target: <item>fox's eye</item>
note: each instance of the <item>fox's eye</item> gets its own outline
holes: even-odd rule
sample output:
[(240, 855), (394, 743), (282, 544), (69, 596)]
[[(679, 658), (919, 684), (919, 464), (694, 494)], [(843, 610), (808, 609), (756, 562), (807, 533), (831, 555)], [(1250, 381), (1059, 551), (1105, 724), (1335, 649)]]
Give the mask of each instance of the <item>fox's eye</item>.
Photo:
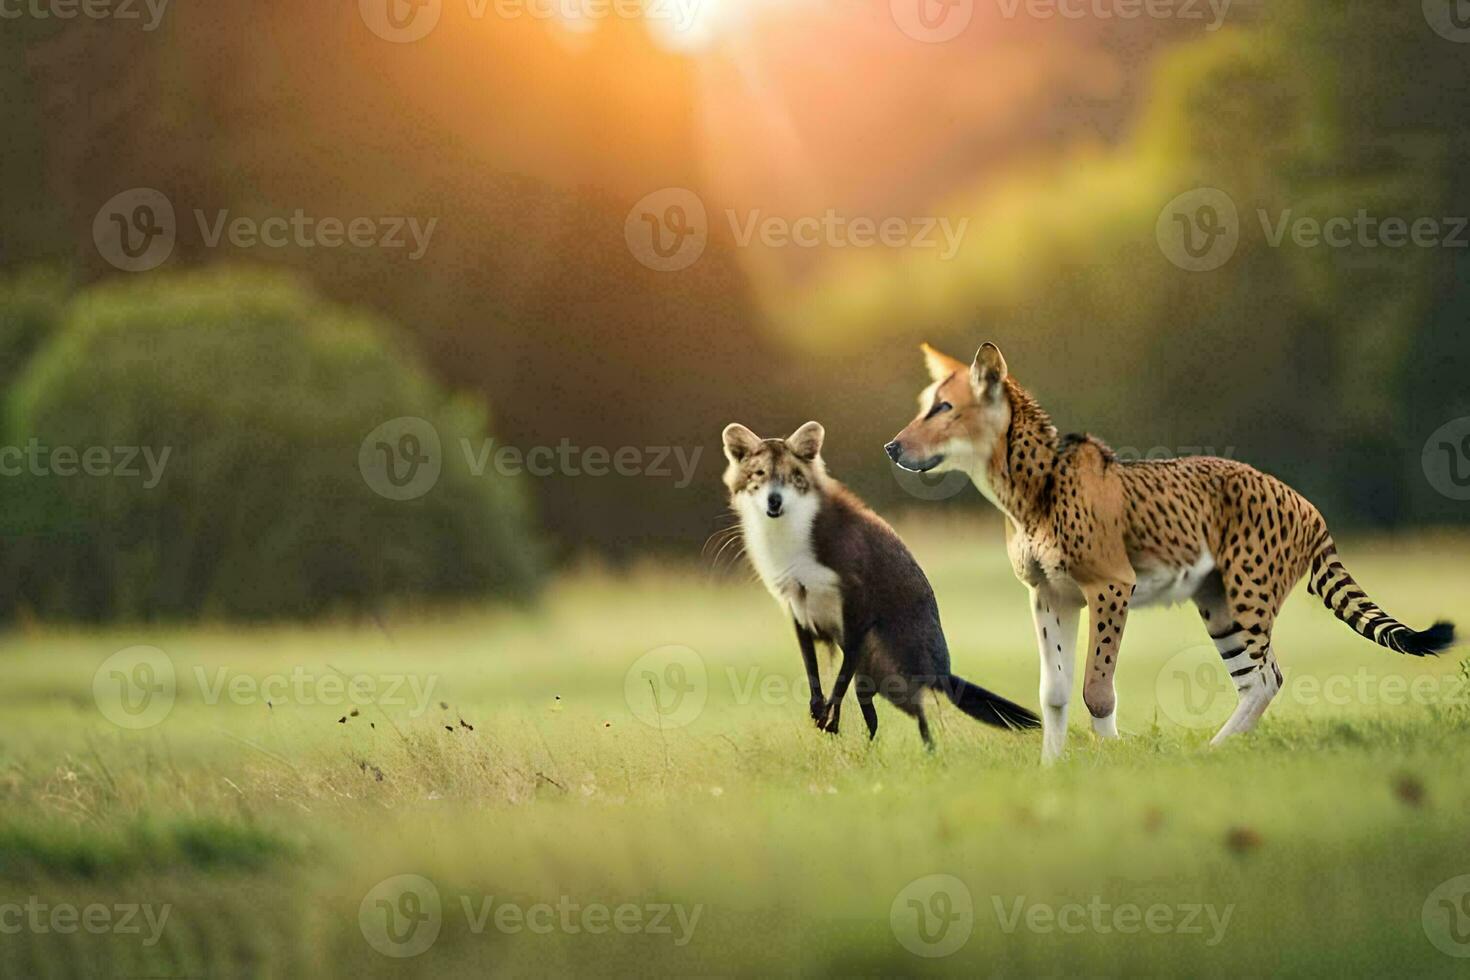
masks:
[(946, 401), (941, 401), (934, 404), (934, 405), (926, 416), (926, 418), (931, 418), (937, 415), (952, 409), (952, 405)]
[(755, 478), (760, 479), (766, 477), (766, 472), (762, 469), (757, 469), (754, 474)]

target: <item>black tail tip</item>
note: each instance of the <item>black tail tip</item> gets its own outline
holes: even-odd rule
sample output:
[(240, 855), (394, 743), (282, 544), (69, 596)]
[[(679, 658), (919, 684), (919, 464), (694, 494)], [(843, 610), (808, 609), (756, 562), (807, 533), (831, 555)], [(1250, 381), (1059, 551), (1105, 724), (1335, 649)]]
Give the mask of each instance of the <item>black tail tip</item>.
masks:
[(1034, 730), (1042, 728), (1042, 721), (1037, 715), (1027, 709), (1022, 708), (1020, 715), (1014, 715), (1011, 719), (1012, 723), (1017, 730)]
[(1426, 630), (1414, 632), (1403, 642), (1407, 652), (1418, 656), (1436, 655), (1452, 646), (1456, 641), (1454, 624), (1447, 621), (1438, 621)]
[(992, 705), (995, 709), (995, 714), (1005, 728), (1015, 731), (1023, 731), (1041, 729), (1042, 721), (1035, 713), (1020, 705), (999, 697)]
[(1042, 726), (1040, 718), (1028, 709), (954, 675), (950, 675), (940, 685), (951, 701), (964, 712), (982, 723), (1015, 731), (1038, 729)]

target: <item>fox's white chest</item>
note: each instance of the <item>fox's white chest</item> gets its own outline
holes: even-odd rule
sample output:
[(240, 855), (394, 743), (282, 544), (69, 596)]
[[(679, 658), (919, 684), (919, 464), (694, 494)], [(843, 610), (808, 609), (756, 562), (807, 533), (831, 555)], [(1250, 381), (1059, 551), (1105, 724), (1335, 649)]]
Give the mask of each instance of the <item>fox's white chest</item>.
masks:
[(765, 586), (796, 622), (808, 630), (840, 641), (842, 634), (842, 602), (840, 578), (836, 572), (816, 559), (811, 539), (811, 526), (816, 512), (802, 513), (800, 508), (794, 508), (774, 520), (759, 512), (742, 513), (743, 534), (748, 556)]

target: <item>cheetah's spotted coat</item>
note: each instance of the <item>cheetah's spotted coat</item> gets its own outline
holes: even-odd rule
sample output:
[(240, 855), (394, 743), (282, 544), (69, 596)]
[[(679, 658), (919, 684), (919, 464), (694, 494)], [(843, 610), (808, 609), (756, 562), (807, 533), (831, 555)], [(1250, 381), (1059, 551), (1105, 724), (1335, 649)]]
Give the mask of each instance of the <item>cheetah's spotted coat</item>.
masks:
[(1089, 614), (1083, 695), (1098, 735), (1116, 736), (1116, 701), (1113, 680), (1131, 607), (1193, 600), (1239, 692), (1239, 705), (1214, 740), (1253, 728), (1283, 683), (1272, 646), (1272, 630), (1282, 604), (1296, 583), (1309, 574), (1308, 590), (1358, 633), (1396, 651), (1416, 655), (1435, 653), (1453, 643), (1453, 626), (1444, 622), (1418, 633), (1389, 616), (1366, 596), (1343, 567), (1321, 514), (1309, 501), (1282, 482), (1241, 462), (1205, 457), (1123, 463), (1098, 439), (1085, 435), (1060, 437), (1050, 418), (1030, 393), (1012, 378), (998, 349), (987, 343), (969, 366), (924, 346), (933, 383), (920, 398), (920, 414), (887, 448), (897, 463), (911, 469), (962, 468), (1006, 516), (1007, 546), (1016, 574), (1030, 589), (1042, 667), (1044, 759), (1056, 758), (1064, 746), (1067, 705), (1073, 681), (1074, 644), (1082, 608)]

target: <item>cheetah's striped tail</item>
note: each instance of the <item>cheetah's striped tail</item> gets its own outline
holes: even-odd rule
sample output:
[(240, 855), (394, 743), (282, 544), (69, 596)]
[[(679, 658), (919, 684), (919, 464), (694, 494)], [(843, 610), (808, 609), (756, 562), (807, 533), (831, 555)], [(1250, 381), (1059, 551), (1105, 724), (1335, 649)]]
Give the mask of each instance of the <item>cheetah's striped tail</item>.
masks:
[(1308, 593), (1321, 597), (1325, 605), (1340, 619), (1364, 637), (1397, 652), (1415, 656), (1436, 655), (1455, 643), (1454, 624), (1440, 620), (1425, 631), (1416, 631), (1396, 620), (1371, 601), (1341, 563), (1332, 538), (1324, 532), (1319, 549), (1312, 560), (1308, 581)]

